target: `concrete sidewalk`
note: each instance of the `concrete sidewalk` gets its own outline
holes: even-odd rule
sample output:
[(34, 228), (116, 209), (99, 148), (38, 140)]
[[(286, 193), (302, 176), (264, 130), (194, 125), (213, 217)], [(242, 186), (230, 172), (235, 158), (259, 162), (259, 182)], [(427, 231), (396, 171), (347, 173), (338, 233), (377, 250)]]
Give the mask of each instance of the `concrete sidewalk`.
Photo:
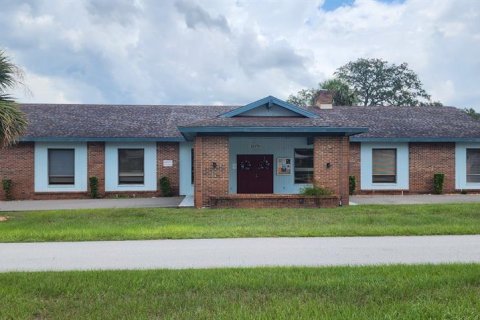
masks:
[(462, 203), (480, 203), (480, 194), (470, 194), (466, 195), (458, 194), (446, 194), (444, 195), (375, 195), (358, 195), (350, 197), (350, 203), (359, 205), (368, 204), (381, 204), (385, 205), (394, 204), (429, 204)]
[(480, 235), (468, 235), (466, 236), (414, 236), (392, 237), (336, 237), (314, 238), (260, 238), (226, 239), (164, 240), (136, 241), (70, 242), (42, 243), (0, 243), (0, 272), (15, 271), (81, 270), (100, 269), (209, 268), (218, 267), (294, 266), (361, 265), (392, 264), (444, 263), (464, 263), (473, 262), (480, 263)]
[(81, 209), (110, 208), (143, 208), (166, 207), (177, 207), (182, 201), (183, 197), (161, 197), (157, 198), (143, 198), (109, 199), (89, 199), (67, 200), (36, 200), (14, 201), (0, 201), (0, 211), (25, 211), (48, 210)]

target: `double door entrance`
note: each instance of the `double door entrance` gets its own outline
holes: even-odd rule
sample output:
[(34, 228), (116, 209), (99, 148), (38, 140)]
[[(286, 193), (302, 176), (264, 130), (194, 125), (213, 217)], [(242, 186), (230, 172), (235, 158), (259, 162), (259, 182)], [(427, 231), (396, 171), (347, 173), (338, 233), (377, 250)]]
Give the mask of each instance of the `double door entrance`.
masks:
[(274, 171), (273, 155), (237, 155), (237, 193), (242, 194), (264, 194), (273, 193), (273, 169)]

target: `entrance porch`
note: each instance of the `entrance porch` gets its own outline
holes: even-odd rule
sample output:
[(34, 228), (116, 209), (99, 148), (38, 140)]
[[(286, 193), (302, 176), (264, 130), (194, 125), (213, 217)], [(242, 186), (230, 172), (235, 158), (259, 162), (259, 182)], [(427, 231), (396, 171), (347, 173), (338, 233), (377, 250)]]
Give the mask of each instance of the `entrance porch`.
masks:
[[(226, 207), (276, 207), (335, 206), (349, 203), (348, 187), (349, 136), (364, 132), (367, 128), (340, 127), (327, 123), (316, 112), (293, 105), (271, 96), (262, 99), (232, 110), (213, 118), (177, 128), (187, 141), (194, 141), (194, 199), (196, 208), (221, 206)], [(322, 197), (312, 197), (300, 195), (301, 189), (309, 186), (314, 186), (328, 189), (332, 196)], [(326, 104), (319, 103), (320, 107), (331, 107), (331, 101)]]
[[(275, 137), (255, 136), (227, 136), (202, 135), (194, 137), (194, 187), (195, 207), (329, 207), (349, 204), (348, 185), (349, 136), (328, 135), (318, 136), (279, 136)], [(318, 197), (300, 195), (302, 188), (314, 185), (330, 190), (333, 195)]]

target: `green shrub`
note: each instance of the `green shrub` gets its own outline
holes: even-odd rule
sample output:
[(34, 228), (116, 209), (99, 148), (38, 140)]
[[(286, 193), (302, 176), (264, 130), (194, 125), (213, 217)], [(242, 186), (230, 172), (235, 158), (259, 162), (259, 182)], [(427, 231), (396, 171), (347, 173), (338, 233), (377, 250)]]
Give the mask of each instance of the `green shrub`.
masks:
[(90, 197), (96, 199), (94, 198), (99, 198), (98, 187), (98, 178), (94, 176), (89, 178), (90, 192)]
[(172, 192), (171, 185), (170, 181), (168, 177), (162, 177), (159, 181), (161, 192), (163, 197), (168, 197), (172, 196)]
[(13, 200), (13, 192), (12, 194), (13, 183), (11, 179), (3, 179), (2, 182), (2, 186), (6, 200)]
[(355, 176), (349, 176), (349, 194), (352, 195), (355, 193), (356, 187), (356, 180)]
[(302, 195), (311, 196), (325, 196), (332, 195), (332, 192), (329, 190), (325, 188), (318, 187), (312, 186), (314, 187), (305, 187), (300, 190), (300, 194)]
[(434, 175), (434, 193), (437, 194), (442, 194), (443, 192), (444, 181), (445, 175), (442, 173), (437, 173), (435, 174)]

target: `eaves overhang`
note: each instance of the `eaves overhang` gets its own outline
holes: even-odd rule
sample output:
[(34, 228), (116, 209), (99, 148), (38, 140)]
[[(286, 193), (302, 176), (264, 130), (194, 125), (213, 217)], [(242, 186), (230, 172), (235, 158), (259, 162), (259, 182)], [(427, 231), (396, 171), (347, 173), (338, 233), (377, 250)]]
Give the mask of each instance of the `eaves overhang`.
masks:
[(32, 137), (27, 136), (20, 138), (20, 142), (183, 142), (186, 140), (182, 137), (64, 137), (60, 136), (50, 137)]
[(389, 143), (387, 142), (396, 143), (418, 142), (431, 143), (439, 143), (444, 142), (444, 143), (467, 142), (480, 142), (480, 137), (419, 137), (363, 137), (354, 137), (350, 138), (350, 142), (368, 142), (372, 143), (376, 142), (383, 143)]
[(318, 136), (322, 135), (337, 136), (351, 136), (353, 135), (367, 132), (369, 128), (359, 127), (332, 127), (310, 126), (284, 127), (279, 127), (271, 126), (267, 127), (263, 126), (211, 126), (200, 126), (180, 127), (179, 125), (178, 129), (187, 141), (191, 141), (196, 136), (201, 135), (205, 135), (250, 136), (254, 135), (259, 136), (287, 136), (291, 135), (296, 136)]

